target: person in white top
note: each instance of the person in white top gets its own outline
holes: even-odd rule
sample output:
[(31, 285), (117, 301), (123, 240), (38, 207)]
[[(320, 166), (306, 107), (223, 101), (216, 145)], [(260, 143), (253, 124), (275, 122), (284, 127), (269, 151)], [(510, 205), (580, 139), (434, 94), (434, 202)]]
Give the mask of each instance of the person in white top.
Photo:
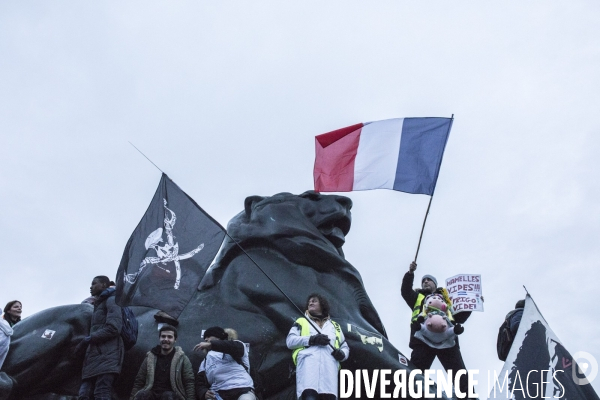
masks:
[(216, 326), (207, 329), (204, 333), (204, 341), (194, 347), (194, 351), (207, 350), (206, 355), (200, 366), (196, 381), (196, 397), (201, 400), (255, 400), (253, 381), (249, 374), (250, 369), (248, 350), (245, 344), (238, 340), (229, 340), (229, 335), (223, 328)]
[[(294, 350), (292, 357), (296, 367), (296, 393), (298, 399), (307, 400), (336, 400), (338, 393), (338, 373), (341, 361), (345, 361), (349, 355), (349, 348), (339, 325), (329, 317), (329, 305), (325, 297), (313, 292), (307, 299), (305, 318), (298, 318), (292, 327), (287, 337), (286, 342), (288, 348)], [(313, 324), (309, 323), (307, 319), (311, 320)], [(318, 330), (313, 326), (317, 326)]]
[(0, 368), (1, 368), (7, 355), (9, 349), (10, 343), (10, 338), (13, 334), (13, 330), (9, 324), (6, 320), (0, 318)]

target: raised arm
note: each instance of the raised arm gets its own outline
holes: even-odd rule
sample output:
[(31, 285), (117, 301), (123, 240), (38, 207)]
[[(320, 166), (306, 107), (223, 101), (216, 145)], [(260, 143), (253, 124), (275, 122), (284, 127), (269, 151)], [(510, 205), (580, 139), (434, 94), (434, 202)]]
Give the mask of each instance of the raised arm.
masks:
[(245, 351), (245, 347), (243, 343), (239, 341), (235, 340), (213, 340), (209, 343), (211, 344), (210, 349), (222, 353), (231, 355), (234, 359), (243, 357)]
[(409, 271), (407, 271), (403, 278), (401, 288), (401, 294), (408, 306), (412, 309), (417, 299), (418, 295), (413, 289), (414, 279), (414, 272), (417, 266), (416, 263), (412, 262), (409, 268)]

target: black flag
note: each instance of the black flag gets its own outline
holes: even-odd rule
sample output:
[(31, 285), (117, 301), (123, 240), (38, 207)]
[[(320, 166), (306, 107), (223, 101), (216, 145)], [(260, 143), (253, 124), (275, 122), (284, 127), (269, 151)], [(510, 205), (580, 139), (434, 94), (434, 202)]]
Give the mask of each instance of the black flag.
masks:
[(162, 310), (176, 319), (191, 299), (207, 269), (218, 251), (225, 235), (225, 229), (203, 210), (164, 173), (156, 192), (146, 212), (131, 236), (125, 248), (117, 274), (116, 300), (120, 306), (135, 305), (152, 307)]
[[(489, 399), (509, 399), (519, 400), (526, 399), (559, 398), (563, 400), (600, 400), (590, 383), (597, 374), (597, 364), (595, 360), (591, 354), (581, 351), (571, 355), (566, 349), (551, 329), (529, 294), (527, 294), (524, 312), (517, 332), (503, 368), (499, 376), (494, 372), (493, 388), (491, 389)], [(596, 364), (590, 371), (591, 375), (586, 378), (584, 365), (588, 363), (577, 362), (583, 359)]]

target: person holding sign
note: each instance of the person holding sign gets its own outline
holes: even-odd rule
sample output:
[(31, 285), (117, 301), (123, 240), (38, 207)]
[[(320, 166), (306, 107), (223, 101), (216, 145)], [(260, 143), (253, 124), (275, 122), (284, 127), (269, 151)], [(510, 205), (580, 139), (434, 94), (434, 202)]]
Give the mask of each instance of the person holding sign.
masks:
[[(419, 339), (415, 335), (421, 328), (420, 324), (417, 320), (422, 312), (425, 298), (429, 295), (434, 294), (440, 294), (446, 303), (447, 310), (452, 310), (452, 305), (445, 289), (437, 287), (437, 282), (436, 278), (430, 275), (423, 276), (420, 289), (413, 289), (414, 277), (414, 273), (418, 265), (413, 261), (410, 265), (408, 272), (404, 275), (401, 288), (401, 294), (406, 303), (413, 311), (411, 321), (411, 334), (409, 346), (412, 350), (411, 357), (411, 361), (418, 369), (425, 370), (430, 368), (436, 356), (439, 360), (446, 371), (452, 370), (454, 377), (459, 370), (465, 370), (465, 374), (460, 377), (460, 391), (465, 394), (468, 393), (468, 384), (466, 372), (466, 368), (463, 361), (457, 337), (453, 346), (440, 348), (434, 347)], [(462, 333), (463, 329), (460, 324), (464, 323), (470, 315), (470, 312), (464, 312), (454, 316), (449, 312), (448, 317), (454, 326), (454, 332), (458, 334)]]

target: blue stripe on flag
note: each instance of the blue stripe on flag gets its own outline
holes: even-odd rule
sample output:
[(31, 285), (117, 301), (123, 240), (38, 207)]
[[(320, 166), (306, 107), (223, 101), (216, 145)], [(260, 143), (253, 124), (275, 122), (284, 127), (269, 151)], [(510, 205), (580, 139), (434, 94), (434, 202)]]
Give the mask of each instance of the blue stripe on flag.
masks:
[(409, 193), (433, 195), (438, 176), (443, 154), (450, 130), (452, 119), (448, 118), (404, 118), (398, 161), (393, 189)]

